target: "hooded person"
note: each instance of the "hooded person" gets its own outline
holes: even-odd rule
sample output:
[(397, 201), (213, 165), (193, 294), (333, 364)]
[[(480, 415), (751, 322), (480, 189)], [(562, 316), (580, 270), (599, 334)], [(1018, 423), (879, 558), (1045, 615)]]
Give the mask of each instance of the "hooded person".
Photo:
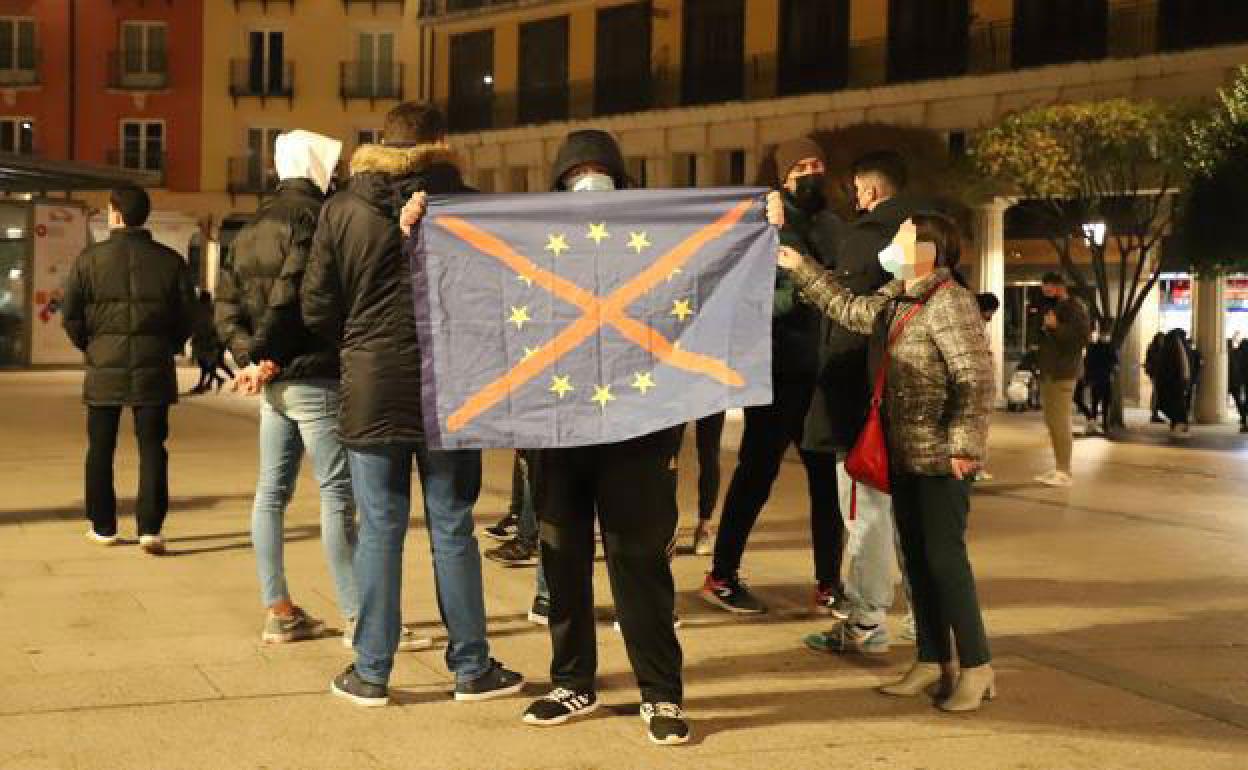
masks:
[[(690, 733), (683, 714), (682, 651), (674, 629), (674, 583), (669, 560), (678, 522), (675, 463), (683, 428), (679, 426), (621, 442), (573, 448), (544, 449), (531, 452), (534, 500), (540, 525), (541, 563), (549, 588), (549, 625), (552, 643), (551, 691), (528, 706), (523, 721), (538, 726), (556, 725), (596, 710), (596, 641), (592, 574), (595, 549), (595, 519), (602, 534), (618, 622), (642, 697), (640, 713), (652, 741), (663, 745), (685, 743)], [(570, 133), (557, 153), (552, 175), (554, 191), (609, 191), (630, 186), (622, 156), (614, 139), (603, 131), (583, 130)]]
[(338, 359), (333, 345), (313, 334), (304, 322), (298, 297), (316, 224), (343, 146), (336, 140), (299, 129), (279, 135), (275, 144), (275, 165), (280, 179), (276, 194), (238, 234), (221, 269), (215, 311), (218, 334), (242, 367), (236, 387), (251, 395), (261, 391), (259, 469), (251, 522), (262, 604), (268, 609), (260, 636), (265, 643), (286, 643), (323, 636), (326, 624), (308, 615), (292, 601), (284, 572), (284, 518), (306, 449), (320, 490), (322, 536), (340, 612), (348, 628), (354, 623), (359, 610), (352, 565), (355, 537), (354, 510), (346, 452), (338, 436)]
[(518, 693), (524, 678), (489, 657), (480, 558), (471, 515), (481, 486), (481, 451), (430, 451), (423, 435), (420, 376), (421, 348), (414, 320), (411, 266), (404, 248), (415, 241), (398, 227), (401, 210), (413, 193), (458, 194), (473, 192), (462, 180), (453, 152), (446, 145), (444, 116), (433, 106), (405, 102), (387, 113), (383, 145), (364, 144), (353, 154), (349, 184), (322, 209), (302, 289), (302, 312), (311, 329), (338, 348), (341, 371), (340, 436), (346, 447), (360, 527), (354, 564), (360, 604), (352, 639), (357, 660), (332, 681), (332, 693), (363, 706), (385, 706), (389, 700), (388, 682), (402, 633), (400, 606), (404, 541), (410, 519), (412, 463), (420, 475), (426, 523), (430, 533), (438, 604), (449, 639), (446, 660), (455, 677), (455, 700), (478, 701)]
[[(834, 454), (802, 450), (803, 426), (814, 392), (818, 367), (820, 317), (815, 309), (798, 301), (791, 277), (784, 271), (776, 271), (772, 329), (773, 403), (745, 408), (745, 425), (736, 466), (726, 494), (711, 567), (699, 595), (713, 606), (735, 614), (759, 614), (767, 609), (737, 575), (753, 528), (768, 499), (788, 447), (796, 445), (806, 471), (810, 500), (811, 534), (814, 569), (814, 603), (822, 612), (831, 612), (841, 598), (840, 580), (843, 533), (838, 511)], [(838, 217), (827, 208), (824, 152), (816, 142), (805, 137), (780, 144), (774, 151), (778, 190), (784, 205), (784, 223), (779, 232), (780, 241), (828, 268), (834, 266), (843, 226)]]

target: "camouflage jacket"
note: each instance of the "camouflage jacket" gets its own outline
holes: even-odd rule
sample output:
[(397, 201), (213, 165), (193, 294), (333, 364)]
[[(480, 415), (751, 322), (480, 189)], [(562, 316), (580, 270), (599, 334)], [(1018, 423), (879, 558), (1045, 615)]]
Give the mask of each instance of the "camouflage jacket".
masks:
[(808, 261), (793, 272), (793, 279), (803, 299), (846, 328), (870, 336), (870, 374), (873, 383), (889, 335), (894, 327), (920, 299), (934, 290), (926, 304), (908, 321), (890, 351), (882, 412), (885, 420), (893, 471), (924, 475), (950, 475), (952, 456), (984, 460), (989, 421), (994, 395), (992, 360), (974, 294), (954, 282), (948, 269), (939, 269), (906, 292), (902, 281), (891, 282), (872, 295), (858, 296), (836, 283), (833, 274)]

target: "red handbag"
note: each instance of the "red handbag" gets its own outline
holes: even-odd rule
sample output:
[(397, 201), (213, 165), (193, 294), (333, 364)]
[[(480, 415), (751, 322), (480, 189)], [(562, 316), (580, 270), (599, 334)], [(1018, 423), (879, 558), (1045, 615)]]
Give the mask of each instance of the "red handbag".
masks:
[[(888, 338), (878, 369), (866, 423), (845, 461), (845, 472), (854, 480), (855, 484), (861, 483), (887, 494), (891, 493), (889, 454), (886, 436), (880, 411), (883, 400), (890, 350), (907, 324), (936, 292), (950, 283), (945, 281), (935, 287), (909, 310), (894, 326)], [(856, 518), (856, 488), (854, 488), (850, 519)]]

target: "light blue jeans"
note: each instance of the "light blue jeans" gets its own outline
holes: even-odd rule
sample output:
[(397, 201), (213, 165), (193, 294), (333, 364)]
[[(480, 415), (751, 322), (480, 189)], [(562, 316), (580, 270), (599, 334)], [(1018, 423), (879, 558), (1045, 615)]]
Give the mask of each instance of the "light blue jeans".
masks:
[(895, 543), (895, 531), (891, 496), (860, 483), (856, 486), (856, 515), (850, 520), (854, 493), (854, 483), (845, 470), (845, 455), (837, 454), (837, 477), (841, 512), (848, 535), (845, 558), (849, 561), (848, 575), (844, 585), (845, 594), (851, 605), (849, 621), (866, 626), (883, 624), (895, 598), (897, 553)]
[(293, 494), (305, 448), (309, 454), (320, 491), (322, 541), (334, 583), (339, 607), (344, 618), (355, 619), (359, 607), (353, 571), (353, 554), (355, 546), (354, 504), (346, 453), (338, 433), (339, 398), (337, 381), (301, 380), (270, 384), (264, 388), (259, 432), (260, 468), (252, 514), (252, 536), (257, 562), (262, 601), (266, 607), (290, 599), (284, 568), (284, 515)]
[(480, 557), (471, 515), (481, 489), (481, 454), (479, 450), (433, 451), (422, 445), (395, 444), (347, 449), (356, 499), (361, 516), (359, 540), (355, 558), (355, 573), (359, 584), (360, 608), (355, 634), (356, 670), (365, 681), (380, 684), (388, 683), (401, 631), (402, 556), (410, 518), (412, 471), (414, 457), (421, 480), (426, 525), (429, 530), (439, 610), (449, 638), (445, 661), (459, 683), (471, 681), (487, 672), (491, 664), (486, 628)]

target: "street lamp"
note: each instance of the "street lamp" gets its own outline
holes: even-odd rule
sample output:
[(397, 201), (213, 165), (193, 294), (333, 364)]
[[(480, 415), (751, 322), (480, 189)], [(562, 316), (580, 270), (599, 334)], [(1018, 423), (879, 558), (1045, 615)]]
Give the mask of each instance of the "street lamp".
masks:
[(1098, 247), (1102, 246), (1105, 242), (1107, 227), (1104, 221), (1095, 221), (1082, 224), (1082, 230), (1085, 238), (1089, 243)]

